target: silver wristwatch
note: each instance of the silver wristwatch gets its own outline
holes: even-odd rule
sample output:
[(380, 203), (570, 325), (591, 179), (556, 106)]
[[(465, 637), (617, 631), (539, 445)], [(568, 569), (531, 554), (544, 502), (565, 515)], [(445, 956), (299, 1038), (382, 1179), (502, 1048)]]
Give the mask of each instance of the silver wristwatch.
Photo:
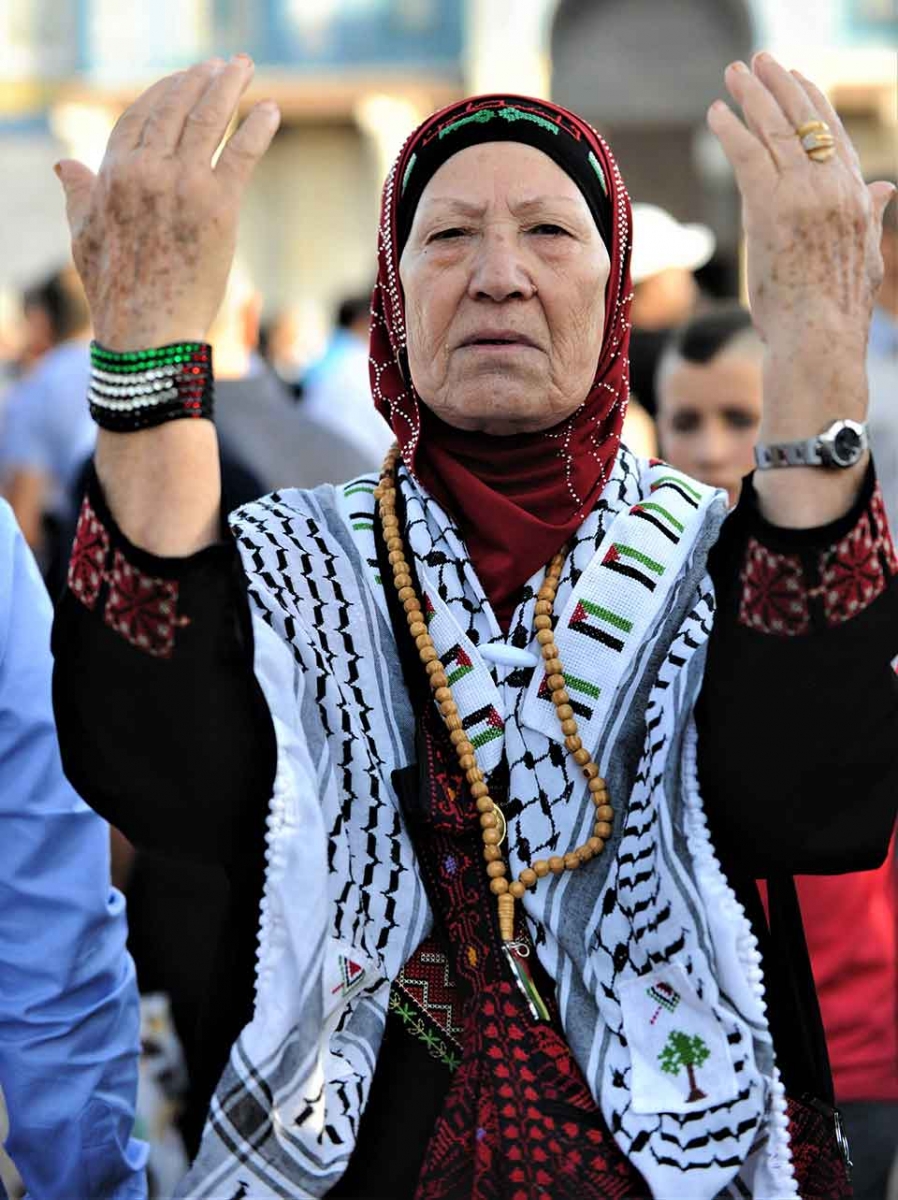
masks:
[(842, 419), (833, 422), (819, 434), (809, 439), (782, 443), (756, 445), (754, 450), (756, 466), (762, 470), (782, 467), (803, 466), (818, 466), (843, 469), (853, 466), (859, 461), (868, 448), (869, 442), (866, 426), (853, 420)]

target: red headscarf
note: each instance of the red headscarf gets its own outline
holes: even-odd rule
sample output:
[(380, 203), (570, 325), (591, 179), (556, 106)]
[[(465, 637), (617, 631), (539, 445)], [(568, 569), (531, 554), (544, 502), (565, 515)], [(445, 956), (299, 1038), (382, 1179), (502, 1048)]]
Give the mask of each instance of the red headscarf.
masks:
[[(507, 628), (522, 585), (559, 550), (593, 509), (610, 475), (618, 449), (628, 394), (631, 216), (629, 199), (615, 161), (605, 141), (587, 123), (561, 107), (519, 96), (476, 96), (435, 113), (409, 136), (384, 186), (378, 244), (378, 273), (373, 295), (370, 348), (372, 388), (376, 406), (394, 430), (407, 467), (458, 522), (477, 574), (502, 625)], [(413, 387), (407, 367), (404, 302), (399, 276), (397, 221), (401, 187), (416, 154), (440, 130), (505, 106), (557, 122), (560, 132), (579, 143), (578, 151), (597, 160), (610, 205), (611, 227), (608, 247), (611, 265), (606, 290), (603, 340), (592, 387), (575, 414), (550, 430), (501, 437), (451, 428), (428, 410)]]

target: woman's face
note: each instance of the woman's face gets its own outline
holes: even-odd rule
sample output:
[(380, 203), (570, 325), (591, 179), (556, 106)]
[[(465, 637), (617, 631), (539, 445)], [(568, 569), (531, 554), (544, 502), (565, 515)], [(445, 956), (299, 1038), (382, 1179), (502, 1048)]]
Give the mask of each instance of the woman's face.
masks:
[(519, 143), (484, 143), (456, 153), (433, 175), (422, 194), (399, 266), (405, 299), (409, 368), (418, 395), (442, 420), (458, 428), (501, 435), (550, 428), (574, 412), (585, 399), (593, 383), (601, 348), (609, 257), (583, 195), (570, 177), (543, 152)]
[(727, 489), (731, 505), (738, 500), (742, 479), (754, 467), (753, 450), (762, 413), (762, 365), (760, 355), (727, 354), (723, 352), (704, 364), (677, 360), (659, 379), (657, 424), (661, 454), (671, 465), (702, 482)]

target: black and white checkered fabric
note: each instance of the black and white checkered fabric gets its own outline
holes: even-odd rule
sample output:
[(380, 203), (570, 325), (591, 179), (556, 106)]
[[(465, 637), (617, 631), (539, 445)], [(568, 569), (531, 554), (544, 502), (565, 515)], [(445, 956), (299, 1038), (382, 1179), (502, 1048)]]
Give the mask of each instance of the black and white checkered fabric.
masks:
[[(541, 960), (555, 981), (566, 1035), (614, 1136), (658, 1197), (797, 1196), (789, 1155), (784, 1098), (773, 1060), (756, 945), (746, 920), (714, 857), (696, 786), (693, 712), (715, 605), (704, 563), (725, 511), (721, 499), (660, 464), (638, 461), (623, 451), (599, 505), (573, 541), (556, 600), (556, 637), (583, 736), (606, 778), (618, 816), (607, 851), (583, 870), (547, 879), (523, 901)], [(279, 493), (238, 512), (232, 521), (249, 581), (256, 640), (256, 671), (272, 712), (278, 744), (278, 770), (268, 823), (268, 870), (260, 924), (255, 1016), (235, 1045), (214, 1102), (198, 1159), (178, 1192), (185, 1197), (324, 1196), (342, 1174), (352, 1152), (380, 1046), (391, 981), (430, 927), (430, 913), (390, 776), (413, 756), (413, 730), (374, 549), (374, 479), (360, 479), (340, 489)], [(529, 582), (507, 635), (502, 634), (451, 520), (402, 469), (408, 540), (421, 582), (432, 637), (450, 675), (462, 719), (487, 773), (505, 760), (509, 768), (509, 855), (515, 872), (539, 855), (565, 852), (586, 838), (593, 818), (589, 794), (565, 750), (532, 635), (536, 577)], [(490, 645), (516, 646), (522, 663), (496, 667)]]

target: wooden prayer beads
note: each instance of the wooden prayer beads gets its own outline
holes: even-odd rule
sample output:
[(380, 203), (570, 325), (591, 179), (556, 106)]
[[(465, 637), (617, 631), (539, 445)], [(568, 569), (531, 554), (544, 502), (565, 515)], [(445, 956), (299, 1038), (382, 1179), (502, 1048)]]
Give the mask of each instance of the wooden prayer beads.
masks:
[(586, 779), (595, 808), (593, 834), (584, 844), (565, 854), (537, 860), (521, 871), (517, 880), (508, 881), (508, 869), (500, 848), (507, 832), (504, 814), (491, 798), (488, 785), (477, 762), (476, 753), (463, 728), (444, 667), (433, 644), (414, 585), (396, 515), (395, 473), (399, 455), (398, 447), (392, 447), (386, 458), (375, 495), (395, 586), (439, 710), (445, 724), (479, 814), (490, 890), (497, 898), (500, 932), (504, 942), (514, 942), (515, 902), (544, 877), (578, 869), (604, 850), (607, 839), (612, 835), (614, 814), (606, 784), (588, 750), (582, 744), (553, 633), (554, 603), (566, 556), (566, 547), (552, 558), (537, 597), (534, 623), (547, 677), (547, 684), (569, 752)]

